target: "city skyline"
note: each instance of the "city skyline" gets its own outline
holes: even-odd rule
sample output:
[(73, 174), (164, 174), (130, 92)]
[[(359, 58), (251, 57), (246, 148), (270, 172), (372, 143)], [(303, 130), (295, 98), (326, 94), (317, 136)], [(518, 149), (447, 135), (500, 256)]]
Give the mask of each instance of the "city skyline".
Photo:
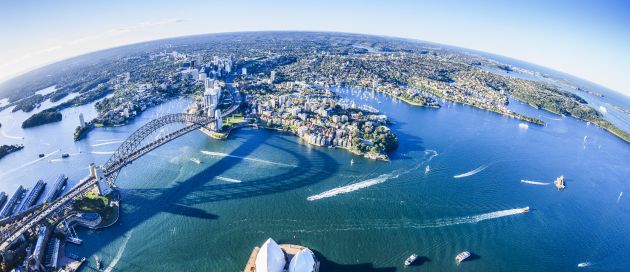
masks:
[[(2, 36), (10, 38), (0, 46), (0, 58), (5, 60), (0, 66), (0, 83), (36, 68), (71, 57), (91, 52), (129, 44), (165, 38), (209, 33), (274, 30), (329, 31), (382, 35), (415, 39), (472, 49), (514, 58), (560, 71), (588, 80), (626, 95), (630, 95), (630, 85), (624, 75), (630, 73), (630, 64), (622, 60), (630, 58), (630, 35), (624, 28), (630, 21), (626, 15), (628, 4), (615, 1), (593, 3), (584, 1), (572, 2), (559, 1), (552, 3), (537, 1), (503, 3), (495, 1), (465, 2), (449, 1), (445, 2), (425, 1), (418, 3), (396, 1), (384, 6), (369, 3), (352, 1), (341, 3), (326, 1), (315, 3), (276, 1), (261, 3), (245, 3), (245, 1), (208, 3), (193, 1), (174, 3), (159, 1), (155, 3), (136, 2), (84, 3), (77, 1), (32, 4), (29, 0), (17, 3), (1, 3)], [(250, 8), (242, 9), (245, 4)]]

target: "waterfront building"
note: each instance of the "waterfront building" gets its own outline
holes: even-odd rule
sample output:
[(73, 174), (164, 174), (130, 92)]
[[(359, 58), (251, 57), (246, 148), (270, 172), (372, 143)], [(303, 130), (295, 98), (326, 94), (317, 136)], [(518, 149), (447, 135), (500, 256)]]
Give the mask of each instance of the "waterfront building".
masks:
[(304, 248), (295, 255), (291, 260), (289, 266), (288, 272), (314, 272), (318, 270), (318, 265), (315, 257), (313, 252), (309, 248)]
[(319, 263), (315, 257), (314, 253), (309, 249), (300, 245), (286, 244), (278, 245), (272, 238), (268, 238), (260, 248), (255, 247), (250, 256), (244, 270), (246, 272), (319, 272)]
[(255, 263), (255, 272), (283, 272), (286, 263), (285, 254), (275, 241), (270, 237), (262, 246), (258, 252)]
[(84, 116), (81, 112), (79, 115), (79, 119), (81, 128), (85, 128), (85, 125)]
[(22, 212), (27, 210), (34, 205), (46, 186), (45, 182), (39, 179), (35, 186), (30, 190), (26, 196), (22, 201), (19, 207), (16, 211), (16, 213)]
[(6, 202), (8, 198), (7, 194), (4, 192), (0, 192), (0, 211), (4, 206), (4, 205)]
[(4, 207), (0, 213), (0, 218), (4, 218), (12, 215), (15, 208), (19, 202), (23, 197), (26, 190), (20, 185)]
[(62, 192), (65, 187), (67, 182), (67, 178), (66, 176), (62, 174), (63, 175), (59, 175), (49, 192), (46, 198), (46, 202), (50, 203), (51, 202), (55, 200)]

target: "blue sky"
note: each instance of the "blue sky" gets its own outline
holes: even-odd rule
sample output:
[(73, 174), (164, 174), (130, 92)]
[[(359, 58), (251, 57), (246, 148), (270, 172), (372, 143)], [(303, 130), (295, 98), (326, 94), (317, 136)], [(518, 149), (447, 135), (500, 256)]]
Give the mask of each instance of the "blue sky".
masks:
[(630, 1), (375, 1), (127, 1), (32, 1), (28, 0), (14, 1), (0, 0), (0, 82), (39, 66), (79, 54), (131, 43), (168, 37), (216, 32), (270, 30), (316, 30), (350, 32), (406, 37), (474, 49), (507, 56), (545, 66), (583, 78), (626, 94), (630, 95), (630, 14)]

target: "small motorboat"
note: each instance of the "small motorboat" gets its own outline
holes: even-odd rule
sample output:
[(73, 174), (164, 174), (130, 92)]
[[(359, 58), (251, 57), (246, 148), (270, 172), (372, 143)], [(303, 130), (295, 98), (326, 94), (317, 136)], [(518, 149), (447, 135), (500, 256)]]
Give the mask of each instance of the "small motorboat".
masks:
[(405, 266), (410, 266), (418, 257), (418, 255), (417, 254), (413, 254), (407, 258), (404, 263)]
[(529, 212), (530, 210), (529, 206), (522, 208), (522, 211), (525, 213)]
[(462, 261), (463, 261), (471, 256), (471, 253), (469, 251), (465, 251), (460, 253), (455, 257), (455, 259), (458, 266)]
[(45, 155), (46, 154), (42, 153), (38, 155), (40, 159), (41, 158), (45, 157)]
[(354, 160), (352, 159), (351, 158), (350, 164), (353, 165), (354, 164)]
[(431, 170), (429, 165), (427, 165), (425, 169), (425, 174), (428, 174), (430, 171)]
[(68, 158), (70, 155), (67, 153), (63, 153), (61, 157), (64, 158)]
[(195, 163), (198, 164), (202, 163), (201, 162), (199, 159), (195, 158), (191, 158), (190, 160)]

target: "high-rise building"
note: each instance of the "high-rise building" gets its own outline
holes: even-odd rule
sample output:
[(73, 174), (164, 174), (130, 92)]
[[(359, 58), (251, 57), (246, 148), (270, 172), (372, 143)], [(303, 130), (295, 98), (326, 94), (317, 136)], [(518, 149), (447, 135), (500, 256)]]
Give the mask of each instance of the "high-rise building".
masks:
[(275, 71), (271, 71), (270, 78), (270, 83), (273, 83), (275, 81), (276, 73)]
[(223, 123), (222, 125), (222, 121), (221, 110), (220, 109), (216, 109), (214, 115), (216, 119), (216, 130), (219, 131), (221, 130)]
[(83, 128), (85, 127), (84, 115), (81, 112), (79, 115), (80, 126)]

